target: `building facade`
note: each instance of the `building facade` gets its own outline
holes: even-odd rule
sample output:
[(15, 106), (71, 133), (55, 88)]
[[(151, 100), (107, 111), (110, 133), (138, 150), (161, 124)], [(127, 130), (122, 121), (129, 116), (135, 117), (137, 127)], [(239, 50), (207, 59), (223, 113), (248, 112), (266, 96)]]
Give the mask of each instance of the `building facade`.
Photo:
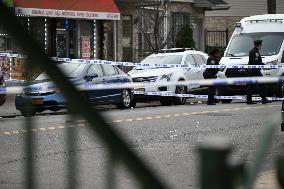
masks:
[[(228, 29), (229, 35), (229, 39), (232, 34), (235, 28), (235, 23), (240, 21), (243, 18), (249, 16), (255, 15), (266, 14), (268, 13), (267, 8), (267, 0), (237, 0), (239, 1), (233, 0), (224, 0), (230, 5), (230, 9), (226, 10), (220, 10), (206, 11), (205, 16), (206, 14), (205, 23), (205, 28), (208, 30), (224, 30)], [(284, 1), (282, 0), (276, 0), (276, 13), (279, 14), (284, 14)]]
[[(204, 50), (204, 45), (205, 11), (220, 9), (229, 9), (228, 4), (221, 0), (114, 0), (62, 0), (58, 1), (38, 0), (13, 0), (13, 4), (15, 12), (21, 22), (28, 32), (32, 34), (49, 56), (54, 57), (94, 59), (92, 58), (123, 61), (137, 62), (149, 54), (154, 52), (158, 49), (176, 47), (175, 43), (178, 33), (183, 27), (188, 26), (192, 29), (195, 44), (194, 48), (200, 50)], [(24, 54), (22, 50), (18, 48), (15, 41), (2, 29), (0, 24), (0, 52), (10, 52)], [(150, 20), (151, 16), (158, 19), (154, 19)]]
[(217, 1), (201, 0), (173, 0), (169, 1), (165, 0), (142, 0), (138, 1), (134, 0), (116, 0), (116, 2), (121, 14), (121, 20), (118, 21), (117, 30), (117, 60), (136, 62), (159, 49), (175, 47), (176, 38), (179, 32), (183, 27), (187, 26), (191, 27), (195, 44), (195, 49), (202, 50), (204, 49), (204, 30), (205, 10), (212, 10), (213, 8), (220, 9), (226, 9), (230, 7), (223, 1), (215, 0)]
[[(49, 56), (53, 57), (74, 58), (83, 58), (87, 59), (98, 58), (105, 58), (106, 46), (103, 42), (99, 42), (105, 40), (105, 33), (104, 31), (107, 25), (113, 25), (113, 22), (120, 19), (120, 14), (118, 8), (113, 0), (84, 0), (80, 1), (74, 0), (62, 0), (58, 1), (38, 0), (24, 1), (26, 0), (13, 0), (13, 4), (15, 13), (24, 27), (36, 40)], [(18, 48), (15, 41), (6, 33), (2, 26), (0, 29), (0, 51), (10, 51), (14, 53), (19, 53), (24, 54), (21, 49)]]

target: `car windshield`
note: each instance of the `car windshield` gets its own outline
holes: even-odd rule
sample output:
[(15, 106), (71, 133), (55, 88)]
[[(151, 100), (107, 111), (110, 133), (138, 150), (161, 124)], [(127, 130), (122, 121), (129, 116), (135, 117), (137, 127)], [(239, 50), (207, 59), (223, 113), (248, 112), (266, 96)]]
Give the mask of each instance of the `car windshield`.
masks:
[[(84, 70), (86, 66), (86, 64), (78, 64), (66, 63), (62, 63), (64, 64), (59, 64), (58, 67), (65, 73), (68, 78), (76, 78), (80, 76)], [(40, 80), (47, 80), (49, 79), (47, 75), (44, 73), (43, 73), (39, 75), (35, 80), (39, 81)]]
[(269, 56), (278, 54), (282, 44), (284, 37), (284, 33), (280, 33), (279, 32), (275, 33), (255, 33), (239, 34), (234, 36), (228, 47), (227, 52), (225, 56), (233, 57), (237, 57), (248, 56), (249, 52), (254, 46), (254, 40), (255, 40), (259, 39), (263, 41), (262, 46), (260, 50), (260, 54), (263, 56)]
[(170, 55), (166, 56), (152, 56), (146, 57), (143, 61), (142, 59), (141, 64), (146, 64), (153, 65), (153, 67), (149, 66), (151, 67), (140, 67), (137, 69), (147, 69), (151, 68), (151, 69), (155, 68), (154, 65), (157, 64), (181, 64), (183, 56), (184, 55)]

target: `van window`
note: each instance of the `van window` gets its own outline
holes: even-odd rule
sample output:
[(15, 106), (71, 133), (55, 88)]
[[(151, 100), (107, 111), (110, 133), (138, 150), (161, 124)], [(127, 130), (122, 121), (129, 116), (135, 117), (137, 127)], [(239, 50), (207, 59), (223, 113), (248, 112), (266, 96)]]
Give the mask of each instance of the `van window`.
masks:
[(225, 56), (233, 57), (235, 56), (240, 57), (244, 56), (248, 56), (249, 52), (254, 46), (254, 40), (259, 39), (263, 40), (262, 49), (261, 47), (260, 54), (263, 56), (269, 56), (278, 54), (282, 45), (284, 37), (284, 33), (276, 32), (271, 32), (267, 33), (251, 33), (235, 34), (232, 39), (229, 46), (228, 47), (227, 52)]

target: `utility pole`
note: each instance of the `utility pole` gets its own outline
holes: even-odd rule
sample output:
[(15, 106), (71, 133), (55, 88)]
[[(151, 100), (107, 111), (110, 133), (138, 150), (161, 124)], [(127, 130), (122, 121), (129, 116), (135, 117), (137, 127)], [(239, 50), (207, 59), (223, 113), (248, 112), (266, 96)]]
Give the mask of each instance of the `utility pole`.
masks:
[(276, 0), (267, 0), (267, 6), (268, 14), (276, 14), (276, 3), (277, 5)]

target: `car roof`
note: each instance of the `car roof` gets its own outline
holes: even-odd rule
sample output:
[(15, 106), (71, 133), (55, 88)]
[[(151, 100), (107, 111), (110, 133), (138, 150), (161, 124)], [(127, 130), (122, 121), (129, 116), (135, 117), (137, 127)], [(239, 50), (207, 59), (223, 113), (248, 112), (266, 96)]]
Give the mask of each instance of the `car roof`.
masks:
[(149, 57), (162, 56), (177, 55), (181, 55), (185, 56), (183, 55), (194, 54), (201, 54), (205, 56), (208, 56), (208, 54), (204, 52), (200, 51), (192, 50), (185, 50), (187, 51), (179, 52), (171, 52), (159, 53), (155, 53), (148, 56)]

